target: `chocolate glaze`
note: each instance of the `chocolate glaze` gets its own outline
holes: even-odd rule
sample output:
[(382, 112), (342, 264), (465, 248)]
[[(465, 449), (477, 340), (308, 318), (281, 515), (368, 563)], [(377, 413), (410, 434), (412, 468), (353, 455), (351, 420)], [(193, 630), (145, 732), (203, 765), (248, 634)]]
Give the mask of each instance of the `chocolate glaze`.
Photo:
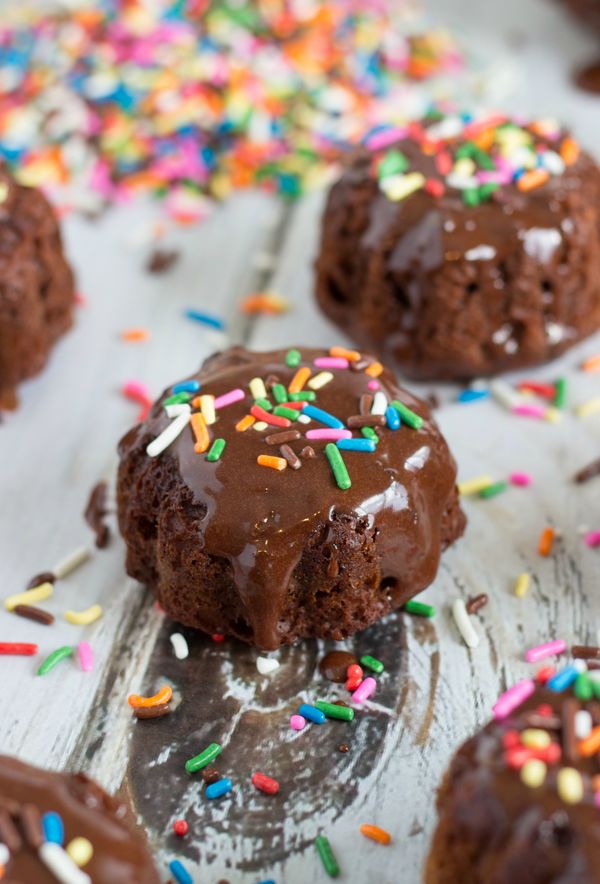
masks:
[(346, 651), (340, 650), (335, 650), (327, 653), (325, 657), (319, 662), (319, 672), (327, 679), (336, 683), (344, 683), (347, 679), (347, 670), (350, 665), (358, 663), (356, 657), (352, 654)]
[(104, 520), (108, 511), (107, 503), (108, 491), (108, 485), (106, 481), (100, 481), (91, 490), (84, 512), (84, 519), (95, 534), (95, 543), (98, 548), (105, 548), (109, 542), (110, 536), (110, 531), (109, 527)]
[[(381, 191), (372, 167), (372, 154), (356, 152), (340, 180), (332, 187), (323, 218), (321, 248), (317, 264), (316, 297), (322, 310), (360, 344), (373, 349), (387, 360), (394, 360), (412, 377), (465, 379), (532, 364), (552, 358), (600, 326), (600, 175), (594, 159), (584, 153), (561, 174), (551, 176), (546, 183), (524, 194), (512, 183), (504, 185), (487, 201), (475, 206), (465, 206), (461, 191), (451, 187), (437, 171), (433, 157), (425, 154), (416, 142), (408, 138), (394, 145), (410, 160), (409, 172), (418, 172), (447, 186), (444, 194), (437, 198), (420, 189), (401, 201), (392, 201)], [(557, 150), (561, 142), (544, 141), (549, 150)], [(452, 154), (460, 144), (459, 140), (448, 147)]]
[(577, 86), (584, 91), (589, 92), (595, 95), (600, 94), (600, 61), (597, 61), (586, 66), (577, 72), (574, 79)]
[[(468, 881), (472, 884), (590, 884), (599, 880), (600, 858), (600, 818), (590, 779), (599, 772), (597, 757), (584, 758), (575, 751), (572, 759), (568, 757), (574, 710), (581, 708), (592, 711), (592, 704), (581, 703), (569, 694), (539, 689), (505, 721), (491, 723), (459, 749), (451, 764), (439, 796), (440, 822), (434, 838), (425, 876), (427, 884)], [(536, 789), (523, 784), (518, 770), (511, 770), (506, 763), (502, 739), (508, 730), (521, 731), (531, 726), (532, 716), (541, 704), (548, 705), (552, 711), (550, 719), (552, 739), (562, 746), (563, 755), (559, 763), (548, 766), (545, 782)], [(556, 781), (557, 770), (566, 765), (575, 767), (584, 777), (584, 797), (580, 803), (568, 804), (559, 797)]]
[(125, 824), (126, 808), (83, 774), (55, 773), (32, 767), (10, 757), (0, 755), (0, 805), (8, 805), (16, 816), (11, 818), (22, 846), (13, 853), (6, 869), (5, 884), (56, 884), (56, 880), (39, 859), (32, 845), (39, 837), (39, 828), (36, 822), (36, 811), (42, 814), (51, 810), (60, 813), (65, 827), (65, 843), (79, 836), (87, 838), (93, 846), (94, 854), (84, 870), (96, 884), (159, 884), (160, 880), (142, 838)]
[[(345, 491), (338, 489), (324, 453), (325, 441), (310, 440), (317, 456), (303, 461), (300, 469), (279, 473), (256, 464), (258, 454), (274, 454), (263, 438), (273, 430), (236, 432), (234, 428), (252, 404), (251, 396), (222, 410), (211, 432), (227, 441), (222, 459), (214, 464), (194, 451), (192, 431), (189, 426), (161, 457), (161, 481), (167, 489), (182, 483), (189, 489), (196, 509), (193, 522), (199, 549), (229, 565), (231, 578), (251, 629), (251, 639), (260, 647), (271, 650), (288, 640), (290, 587), (305, 563), (303, 557), (310, 543), (334, 530), (333, 521), (348, 517), (371, 539), (375, 573), (385, 588), (373, 603), (374, 586), (364, 588), (372, 608), (363, 626), (399, 606), (430, 583), (437, 572), (442, 547), (462, 533), (464, 519), (455, 502), (456, 465), (427, 405), (398, 387), (392, 374), (387, 370), (377, 379), (390, 400), (398, 398), (425, 419), (418, 432), (405, 426), (395, 432), (379, 427), (380, 440), (375, 453), (344, 452), (353, 487)], [(204, 391), (218, 396), (240, 386), (247, 391), (250, 379), (275, 374), (287, 385), (297, 370), (285, 366), (285, 350), (254, 354), (240, 347), (210, 358), (195, 376)], [(149, 481), (142, 474), (151, 468), (144, 447), (169, 423), (160, 402), (155, 403), (147, 422), (133, 429), (120, 443), (121, 464), (118, 489), (119, 519), (123, 534), (128, 540), (129, 520), (136, 504), (136, 490)], [(318, 391), (317, 406), (343, 419), (356, 413), (361, 395), (368, 391), (369, 375), (347, 371), (336, 372), (334, 380)], [(152, 559), (152, 571), (138, 567), (140, 551), (130, 544), (127, 568), (134, 576), (147, 574), (165, 611), (172, 612), (170, 585), (179, 560), (162, 561), (157, 548), (171, 550), (169, 535), (144, 545), (143, 556)], [(193, 611), (177, 609), (176, 615), (182, 622), (213, 632), (218, 624), (199, 623)], [(443, 537), (444, 515), (451, 505), (457, 512), (449, 537)], [(314, 358), (326, 355), (326, 351), (303, 349), (302, 365), (313, 367)], [(156, 496), (156, 512), (150, 513), (155, 525), (162, 526), (161, 503)], [(304, 439), (289, 444), (298, 454), (304, 446)], [(322, 426), (313, 421), (309, 429)], [(135, 464), (135, 476), (128, 471)]]

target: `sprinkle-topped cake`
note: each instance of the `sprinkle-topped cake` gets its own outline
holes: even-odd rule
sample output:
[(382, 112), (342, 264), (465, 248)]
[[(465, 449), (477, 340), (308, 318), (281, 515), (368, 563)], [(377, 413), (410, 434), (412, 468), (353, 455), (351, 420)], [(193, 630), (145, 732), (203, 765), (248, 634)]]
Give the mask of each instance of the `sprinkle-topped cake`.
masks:
[(370, 356), (336, 347), (328, 351), (297, 348), (258, 354), (237, 347), (209, 359), (195, 375), (167, 389), (146, 420), (128, 433), (120, 443), (120, 465), (117, 490), (120, 528), (127, 545), (127, 573), (156, 590), (160, 604), (174, 619), (212, 634), (230, 634), (268, 650), (310, 635), (342, 639), (405, 603), (435, 579), (441, 551), (462, 534), (465, 522), (457, 497), (455, 463), (427, 405), (398, 386), (392, 374)]
[(377, 133), (350, 160), (346, 171), (330, 192), (323, 220), (320, 255), (317, 264), (316, 297), (323, 311), (356, 341), (393, 360), (412, 376), (465, 379), (548, 361), (600, 326), (600, 173), (594, 161), (552, 119), (523, 123), (499, 114), (482, 119), (434, 114), (420, 123)]
[(126, 820), (126, 808), (85, 775), (49, 772), (23, 763), (14, 758), (0, 755), (0, 864), (6, 884), (106, 884), (159, 884), (160, 879), (143, 838), (133, 830)]
[(586, 672), (582, 659), (558, 671), (543, 667), (553, 674), (543, 688), (527, 678), (502, 695), (494, 709), (495, 719), (457, 751), (444, 780), (438, 799), (439, 821), (426, 867), (425, 884), (490, 884), (555, 884), (573, 882), (588, 884), (599, 881), (600, 855), (600, 774), (597, 762), (600, 745), (600, 682)]

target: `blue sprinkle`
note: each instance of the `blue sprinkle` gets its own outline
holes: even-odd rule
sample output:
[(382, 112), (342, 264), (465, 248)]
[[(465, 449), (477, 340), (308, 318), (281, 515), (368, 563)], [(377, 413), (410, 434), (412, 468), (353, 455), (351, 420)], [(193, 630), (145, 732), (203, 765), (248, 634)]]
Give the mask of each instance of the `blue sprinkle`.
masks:
[(298, 710), (298, 714), (302, 716), (306, 719), (316, 724), (324, 724), (326, 717), (322, 711), (311, 705), (305, 704), (301, 704)]
[(221, 330), (225, 329), (225, 323), (221, 318), (192, 309), (186, 309), (184, 312), (185, 317), (190, 319), (216, 329)]
[(343, 429), (344, 425), (338, 418), (312, 405), (306, 405), (303, 409), (302, 413), (333, 429)]
[(174, 395), (180, 392), (197, 392), (200, 388), (200, 383), (196, 380), (190, 380), (188, 381), (182, 382), (175, 385), (172, 391)]
[(169, 863), (169, 869), (178, 884), (193, 884), (193, 880), (190, 874), (179, 860), (174, 860)]
[(371, 439), (364, 438), (362, 439), (352, 439), (338, 440), (336, 444), (339, 450), (345, 450), (365, 452), (374, 452), (376, 448), (375, 442)]
[(275, 881), (272, 879), (266, 879), (259, 882), (257, 883), (260, 884), (275, 884)]
[(232, 783), (227, 777), (214, 783), (212, 783), (205, 788), (205, 797), (209, 799), (214, 799), (222, 796), (233, 790)]
[(58, 844), (62, 846), (64, 842), (64, 826), (61, 816), (52, 810), (43, 814), (42, 819), (42, 823), (45, 839), (46, 841)]
[(567, 666), (550, 678), (547, 683), (547, 687), (551, 690), (558, 692), (565, 690), (568, 686), (574, 682), (579, 674), (579, 670), (574, 666)]
[(488, 390), (466, 389), (459, 394), (457, 401), (461, 403), (467, 403), (489, 398), (490, 395)]
[(397, 430), (400, 428), (401, 422), (400, 416), (397, 410), (392, 406), (388, 406), (385, 413), (386, 421), (388, 428), (392, 430)]

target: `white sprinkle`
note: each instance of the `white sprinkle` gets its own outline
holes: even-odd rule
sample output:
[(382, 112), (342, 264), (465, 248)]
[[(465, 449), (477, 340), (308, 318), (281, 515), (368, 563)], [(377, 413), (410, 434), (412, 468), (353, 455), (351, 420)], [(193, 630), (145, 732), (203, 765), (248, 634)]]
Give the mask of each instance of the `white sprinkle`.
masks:
[(474, 628), (473, 623), (466, 609), (465, 602), (459, 598), (454, 601), (452, 608), (453, 615), (457, 626), (466, 645), (470, 648), (474, 648), (478, 647), (480, 640), (478, 635)]
[(160, 435), (150, 442), (146, 448), (147, 455), (151, 457), (155, 457), (164, 451), (183, 431), (190, 421), (191, 413), (182, 413), (167, 426)]
[(322, 371), (317, 374), (311, 378), (308, 382), (307, 386), (313, 390), (320, 389), (332, 380), (334, 376), (332, 372), (326, 371)]
[(4, 843), (0, 843), (0, 867), (6, 866), (8, 864), (10, 857), (10, 852), (8, 848)]
[(267, 657), (259, 656), (256, 661), (256, 665), (258, 672), (262, 675), (269, 675), (278, 669), (280, 665), (277, 659), (273, 657)]
[(204, 394), (200, 396), (200, 408), (207, 425), (213, 425), (216, 421), (216, 413), (214, 404), (215, 400), (215, 396), (208, 394)]
[(259, 431), (263, 431), (268, 428), (268, 424), (266, 422), (262, 421), (257, 421), (252, 425), (254, 430)]
[(509, 410), (511, 410), (517, 405), (522, 404), (524, 397), (520, 396), (509, 384), (501, 380), (495, 380), (490, 383), (489, 388), (492, 395), (497, 401)]
[(255, 377), (250, 381), (249, 385), (249, 389), (252, 396), (254, 400), (260, 399), (264, 399), (268, 398), (267, 391), (263, 379), (259, 377)]
[(91, 553), (89, 547), (83, 546), (76, 549), (57, 563), (51, 570), (57, 579), (62, 579), (76, 569), (90, 557)]
[(590, 713), (586, 710), (578, 710), (575, 714), (575, 733), (578, 739), (584, 739), (588, 737), (592, 729), (592, 718)]
[(455, 173), (451, 173), (446, 176), (446, 181), (449, 186), (459, 190), (464, 190), (478, 188), (479, 184), (478, 180), (475, 177), (467, 175), (462, 175)]
[(553, 151), (546, 151), (541, 154), (542, 166), (554, 175), (561, 175), (565, 170), (565, 164), (559, 154)]
[(53, 842), (45, 842), (40, 847), (38, 852), (41, 860), (61, 884), (91, 884), (91, 880), (90, 876), (77, 867), (61, 845)]
[(191, 406), (187, 403), (174, 403), (164, 407), (166, 412), (167, 416), (171, 419), (175, 418), (182, 414), (191, 414)]
[(483, 244), (466, 251), (465, 258), (469, 261), (479, 261), (492, 260), (496, 255), (496, 249), (492, 246), (485, 244)]
[(371, 410), (371, 414), (376, 415), (384, 415), (388, 406), (388, 401), (386, 395), (381, 391), (377, 391), (374, 396), (373, 402)]
[(585, 660), (579, 659), (575, 659), (572, 664), (575, 669), (580, 673), (587, 672), (587, 664)]
[(189, 655), (189, 650), (187, 642), (184, 636), (180, 633), (172, 633), (170, 636), (170, 641), (176, 658), (180, 660), (187, 659)]
[(297, 421), (305, 425), (311, 423), (311, 419), (308, 415), (300, 414), (298, 417)]

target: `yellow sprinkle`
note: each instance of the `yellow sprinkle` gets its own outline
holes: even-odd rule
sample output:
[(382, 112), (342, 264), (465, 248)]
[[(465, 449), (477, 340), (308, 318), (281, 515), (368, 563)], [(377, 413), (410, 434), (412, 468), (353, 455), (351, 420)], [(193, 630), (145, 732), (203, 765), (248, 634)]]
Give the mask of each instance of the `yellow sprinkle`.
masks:
[(557, 788), (559, 796), (565, 803), (572, 804), (579, 803), (583, 797), (583, 783), (581, 775), (576, 769), (569, 767), (564, 767), (557, 773)]
[(312, 377), (308, 382), (307, 386), (313, 390), (317, 390), (321, 388), (331, 381), (334, 377), (333, 373), (327, 371), (323, 371)]
[(550, 407), (545, 410), (544, 419), (549, 422), (553, 423), (557, 423), (563, 419), (563, 413), (559, 410), (553, 407)]
[(426, 180), (424, 175), (419, 172), (413, 172), (408, 174), (391, 175), (382, 179), (380, 186), (390, 201), (401, 201), (424, 186)]
[(89, 625), (93, 623), (102, 616), (103, 610), (99, 604), (96, 604), (83, 611), (77, 612), (70, 610), (65, 611), (64, 615), (65, 619), (68, 622), (75, 625)]
[(529, 759), (522, 767), (520, 773), (521, 779), (525, 784), (531, 788), (537, 788), (543, 784), (546, 776), (547, 768), (546, 764), (539, 759)]
[(550, 744), (551, 740), (549, 732), (539, 728), (526, 728), (521, 735), (521, 740), (522, 744), (530, 748), (539, 749), (544, 749)]
[(94, 853), (93, 846), (87, 838), (81, 837), (76, 837), (70, 841), (66, 847), (66, 851), (75, 864), (79, 867), (85, 866), (91, 859)]
[(475, 494), (492, 484), (493, 484), (493, 479), (488, 475), (482, 475), (458, 484), (459, 494), (465, 496)]
[(200, 408), (205, 420), (206, 425), (214, 424), (216, 421), (216, 414), (214, 405), (215, 397), (209, 394), (204, 394), (200, 396)]
[(27, 605), (31, 605), (49, 598), (53, 595), (53, 584), (49, 582), (45, 582), (36, 587), (21, 593), (15, 594), (7, 597), (4, 602), (5, 607), (8, 611), (12, 611), (18, 605), (22, 604)]
[(529, 589), (531, 580), (530, 575), (525, 572), (520, 574), (515, 582), (514, 593), (517, 597), (521, 598), (525, 596)]
[(600, 411), (600, 397), (595, 397), (574, 408), (576, 416), (584, 418)]
[(266, 422), (262, 421), (258, 421), (253, 425), (253, 429), (257, 431), (263, 431), (267, 429), (268, 425)]
[(259, 377), (254, 377), (249, 383), (249, 389), (252, 396), (254, 400), (261, 399), (267, 399), (268, 395), (263, 379)]

